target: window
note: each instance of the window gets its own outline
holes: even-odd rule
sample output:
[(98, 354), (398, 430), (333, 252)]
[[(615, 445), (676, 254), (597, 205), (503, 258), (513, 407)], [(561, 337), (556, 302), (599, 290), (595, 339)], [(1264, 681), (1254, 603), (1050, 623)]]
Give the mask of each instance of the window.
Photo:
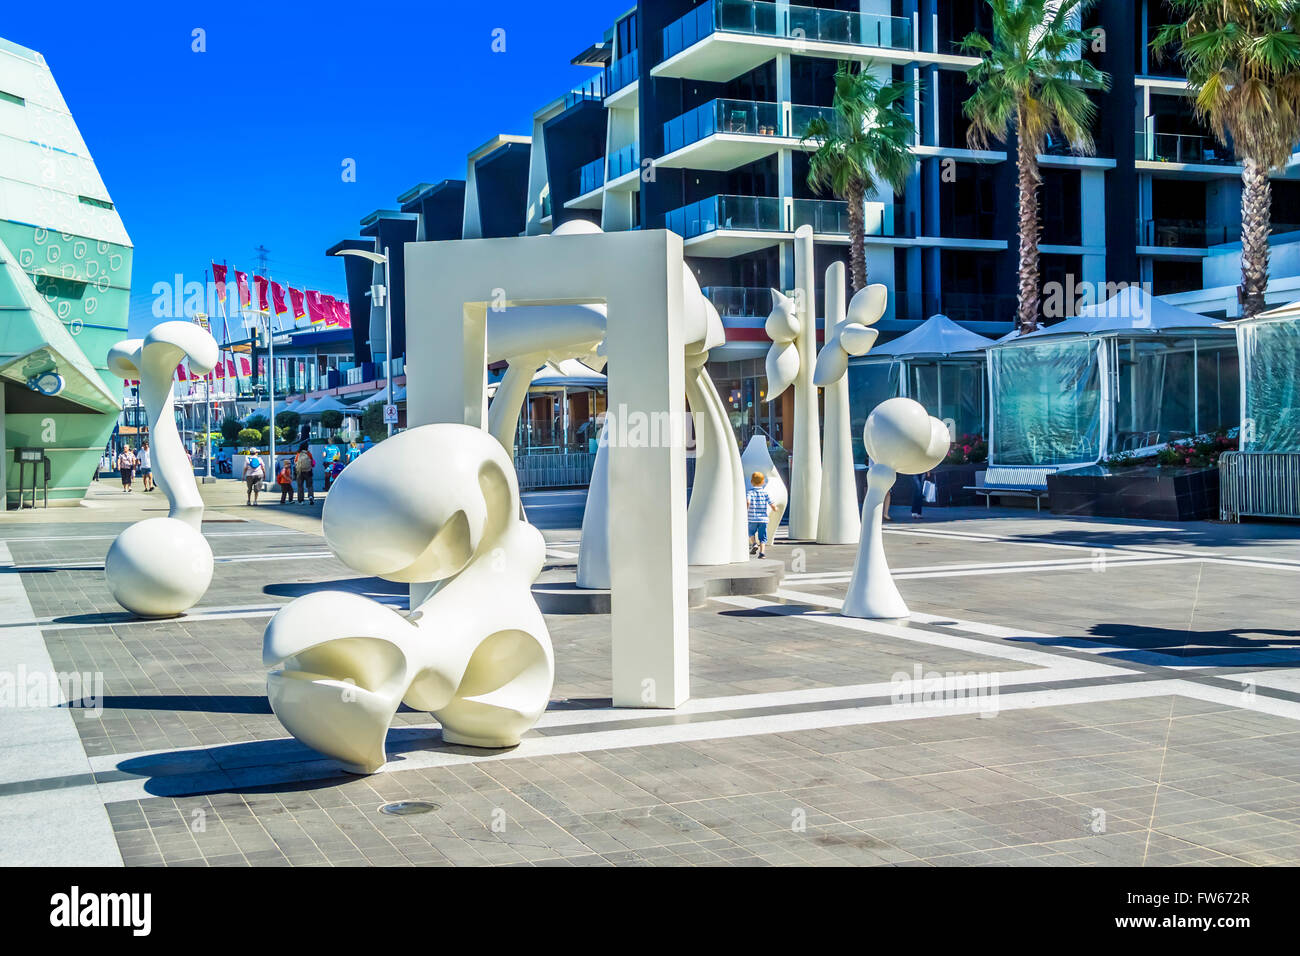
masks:
[(25, 105), (25, 100), (23, 97), (0, 90), (0, 102), (9, 102), (21, 106)]
[(109, 210), (114, 210), (114, 204), (110, 201), (98, 199), (92, 197), (81, 195), (78, 198), (81, 203)]

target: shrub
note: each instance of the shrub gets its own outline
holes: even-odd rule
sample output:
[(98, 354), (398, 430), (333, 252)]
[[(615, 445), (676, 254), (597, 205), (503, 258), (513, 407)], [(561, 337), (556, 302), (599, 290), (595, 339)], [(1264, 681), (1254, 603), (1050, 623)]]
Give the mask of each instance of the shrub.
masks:
[(949, 452), (944, 460), (944, 464), (968, 464), (985, 462), (988, 457), (988, 448), (986, 439), (979, 435), (962, 434), (956, 441), (951, 444)]
[(331, 409), (321, 413), (321, 426), (331, 433), (335, 432), (342, 426), (344, 418), (343, 413), (337, 410)]
[(219, 427), (221, 434), (226, 442), (229, 443), (237, 441), (239, 433), (244, 427), (237, 418), (228, 415), (221, 423)]
[(269, 424), (269, 419), (264, 415), (258, 413), (247, 418), (244, 424), (245, 428), (261, 431), (267, 428)]
[(243, 446), (254, 447), (261, 445), (263, 441), (262, 434), (260, 430), (253, 428), (244, 428), (238, 432), (236, 438), (238, 443)]
[(384, 406), (382, 402), (373, 402), (366, 406), (361, 417), (361, 430), (363, 434), (369, 437), (374, 441), (379, 441), (386, 437), (387, 431), (383, 418)]
[(301, 415), (296, 411), (286, 409), (277, 412), (275, 416), (275, 423), (278, 429), (282, 429), (291, 434), (296, 434), (297, 428), (301, 421)]

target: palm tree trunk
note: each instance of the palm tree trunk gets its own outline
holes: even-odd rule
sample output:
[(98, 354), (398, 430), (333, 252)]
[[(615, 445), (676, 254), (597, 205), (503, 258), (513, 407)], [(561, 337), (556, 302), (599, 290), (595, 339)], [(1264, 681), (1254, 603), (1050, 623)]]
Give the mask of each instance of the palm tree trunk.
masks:
[(865, 229), (864, 196), (862, 189), (855, 184), (848, 188), (846, 197), (848, 208), (849, 230), (851, 242), (850, 257), (850, 272), (852, 291), (857, 293), (867, 285), (867, 273), (865, 263)]
[(1017, 324), (1022, 333), (1032, 332), (1039, 327), (1040, 301), (1040, 267), (1039, 244), (1041, 228), (1037, 189), (1041, 183), (1035, 147), (1025, 134), (1023, 124), (1019, 124), (1018, 135), (1019, 247), (1019, 267)]
[(1248, 158), (1244, 161), (1242, 207), (1242, 282), (1241, 293), (1242, 317), (1251, 318), (1264, 310), (1270, 259), (1269, 239), (1270, 231), (1271, 188), (1265, 167)]

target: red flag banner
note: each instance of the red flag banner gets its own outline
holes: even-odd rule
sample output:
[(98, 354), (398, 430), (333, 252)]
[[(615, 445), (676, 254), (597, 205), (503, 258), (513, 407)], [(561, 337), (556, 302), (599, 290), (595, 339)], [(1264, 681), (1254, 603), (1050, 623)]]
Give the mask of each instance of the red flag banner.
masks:
[(259, 275), (252, 276), (254, 286), (256, 290), (258, 299), (258, 308), (263, 311), (269, 311), (268, 292), (267, 288), (268, 284), (266, 277)]
[(231, 378), (237, 377), (236, 367), (233, 359), (227, 359), (225, 363), (226, 371), (227, 376)]
[(218, 265), (213, 262), (212, 268), (216, 289), (218, 302), (224, 302), (226, 298), (226, 291), (227, 269), (226, 265)]
[(292, 306), (292, 312), (295, 322), (306, 315), (304, 304), (304, 292), (289, 286), (289, 294)]
[(332, 320), (336, 301), (333, 296), (321, 294), (321, 312), (319, 320), (313, 319), (314, 324), (328, 323)]
[(247, 377), (251, 375), (252, 366), (249, 357), (240, 355), (239, 357), (240, 373), (241, 377)]
[(312, 324), (317, 324), (323, 321), (325, 317), (321, 294), (317, 291), (308, 290), (306, 294), (306, 302), (309, 316)]
[(283, 315), (287, 310), (284, 287), (277, 282), (271, 281), (271, 288), (274, 311), (275, 315)]
[(349, 303), (341, 302), (339, 325), (340, 328), (351, 329), (350, 307)]
[(186, 381), (188, 377), (186, 370), (183, 364), (178, 364), (176, 371), (176, 377), (178, 381)]
[(251, 297), (247, 274), (236, 270), (235, 274), (241, 308), (248, 308), (251, 304)]

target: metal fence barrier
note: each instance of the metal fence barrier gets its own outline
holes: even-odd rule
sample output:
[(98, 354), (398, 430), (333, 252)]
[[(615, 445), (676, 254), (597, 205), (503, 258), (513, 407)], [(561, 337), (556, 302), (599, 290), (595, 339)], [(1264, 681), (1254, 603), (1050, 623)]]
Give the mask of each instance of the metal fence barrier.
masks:
[(1226, 452), (1219, 459), (1220, 483), (1220, 514), (1223, 521), (1238, 521), (1241, 516), (1300, 518), (1300, 453)]
[(538, 453), (517, 455), (515, 465), (521, 490), (584, 486), (589, 485), (595, 459), (595, 453)]

